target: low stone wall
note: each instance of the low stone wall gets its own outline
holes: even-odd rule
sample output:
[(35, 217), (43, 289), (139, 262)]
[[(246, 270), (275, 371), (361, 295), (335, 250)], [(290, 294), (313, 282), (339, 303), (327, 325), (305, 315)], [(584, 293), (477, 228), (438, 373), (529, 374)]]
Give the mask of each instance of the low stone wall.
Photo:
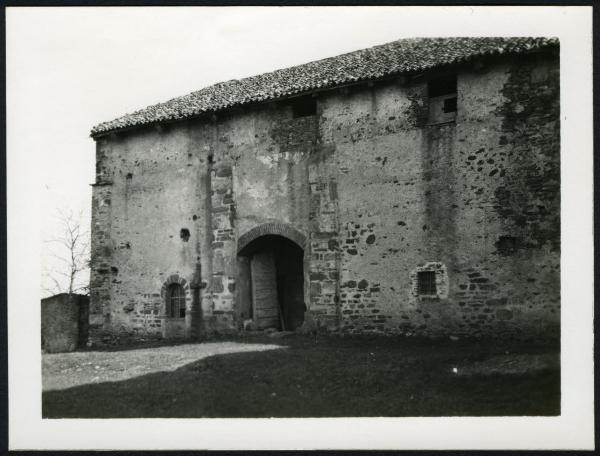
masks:
[(81, 295), (63, 293), (47, 298), (41, 300), (41, 315), (42, 349), (47, 352), (65, 352), (72, 351), (86, 344), (88, 336), (89, 304), (89, 297)]

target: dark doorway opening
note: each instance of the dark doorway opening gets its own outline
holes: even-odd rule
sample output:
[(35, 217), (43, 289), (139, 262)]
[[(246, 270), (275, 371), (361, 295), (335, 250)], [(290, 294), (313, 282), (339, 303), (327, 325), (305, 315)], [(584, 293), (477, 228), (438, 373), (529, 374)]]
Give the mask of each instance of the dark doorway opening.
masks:
[(258, 329), (275, 328), (279, 330), (293, 331), (303, 323), (305, 310), (304, 295), (303, 250), (296, 243), (282, 236), (274, 235), (265, 235), (252, 241), (239, 252), (238, 259), (238, 302), (241, 322), (252, 320), (252, 326)]

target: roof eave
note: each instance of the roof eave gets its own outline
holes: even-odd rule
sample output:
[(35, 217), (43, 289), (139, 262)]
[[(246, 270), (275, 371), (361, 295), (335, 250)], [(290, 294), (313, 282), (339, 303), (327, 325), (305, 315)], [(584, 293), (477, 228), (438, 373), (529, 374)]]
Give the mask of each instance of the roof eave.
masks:
[(403, 76), (408, 76), (425, 73), (443, 68), (458, 66), (471, 62), (476, 59), (504, 57), (518, 55), (524, 55), (559, 49), (559, 43), (556, 38), (550, 38), (550, 41), (541, 46), (535, 46), (528, 50), (510, 51), (503, 53), (482, 53), (465, 56), (459, 60), (430, 66), (416, 70), (406, 70), (393, 72), (376, 77), (360, 78), (351, 82), (334, 84), (302, 91), (287, 95), (259, 100), (250, 100), (246, 102), (234, 104), (222, 108), (212, 109), (182, 117), (173, 119), (168, 119), (145, 122), (119, 128), (114, 128), (103, 131), (89, 133), (90, 137), (95, 140), (108, 136), (160, 125), (165, 125), (202, 118), (209, 115), (213, 115), (235, 109), (240, 108), (278, 102), (299, 97), (363, 84), (371, 82), (378, 82), (397, 78)]

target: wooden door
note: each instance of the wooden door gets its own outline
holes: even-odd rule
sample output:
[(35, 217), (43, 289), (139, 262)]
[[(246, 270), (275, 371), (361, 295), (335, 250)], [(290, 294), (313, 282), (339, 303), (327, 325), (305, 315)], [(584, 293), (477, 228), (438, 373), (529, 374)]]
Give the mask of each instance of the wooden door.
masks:
[(263, 329), (271, 327), (279, 328), (279, 312), (277, 288), (275, 258), (272, 252), (258, 252), (251, 258), (251, 275), (252, 289), (253, 311), (253, 319), (256, 325), (259, 329)]

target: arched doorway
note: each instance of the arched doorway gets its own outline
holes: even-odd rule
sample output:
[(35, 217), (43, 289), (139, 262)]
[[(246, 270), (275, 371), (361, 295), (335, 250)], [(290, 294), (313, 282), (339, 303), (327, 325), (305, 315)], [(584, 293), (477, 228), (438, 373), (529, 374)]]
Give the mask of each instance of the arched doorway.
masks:
[(252, 321), (252, 327), (259, 329), (275, 328), (275, 329), (292, 331), (302, 325), (306, 308), (304, 302), (304, 270), (303, 265), (304, 251), (298, 242), (280, 234), (264, 234), (247, 240), (238, 252), (238, 307), (241, 321)]

